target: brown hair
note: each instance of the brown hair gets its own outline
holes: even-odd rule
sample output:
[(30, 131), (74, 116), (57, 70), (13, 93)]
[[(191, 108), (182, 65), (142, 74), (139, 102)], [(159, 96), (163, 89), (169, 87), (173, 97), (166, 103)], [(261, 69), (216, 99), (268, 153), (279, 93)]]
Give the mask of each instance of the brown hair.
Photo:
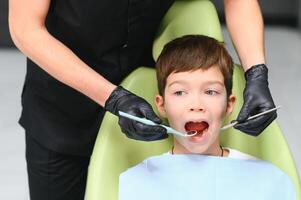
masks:
[(226, 89), (228, 98), (232, 91), (233, 61), (224, 46), (224, 44), (212, 38), (206, 36), (200, 35), (187, 35), (182, 37), (175, 39), (165, 45), (156, 63), (158, 87), (160, 96), (163, 96), (166, 84), (167, 77), (172, 73), (191, 71), (202, 69), (206, 70), (207, 69), (214, 65), (218, 66), (224, 78), (224, 82)]

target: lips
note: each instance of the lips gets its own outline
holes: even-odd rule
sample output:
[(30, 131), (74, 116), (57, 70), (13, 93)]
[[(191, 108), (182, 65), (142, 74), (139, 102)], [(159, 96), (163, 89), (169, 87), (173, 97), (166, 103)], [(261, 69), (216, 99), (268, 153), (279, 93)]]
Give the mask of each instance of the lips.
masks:
[(202, 135), (203, 131), (209, 127), (209, 124), (208, 123), (204, 121), (200, 122), (194, 122), (190, 121), (185, 124), (185, 129), (188, 133), (193, 131), (197, 131), (197, 135), (195, 136), (199, 136)]

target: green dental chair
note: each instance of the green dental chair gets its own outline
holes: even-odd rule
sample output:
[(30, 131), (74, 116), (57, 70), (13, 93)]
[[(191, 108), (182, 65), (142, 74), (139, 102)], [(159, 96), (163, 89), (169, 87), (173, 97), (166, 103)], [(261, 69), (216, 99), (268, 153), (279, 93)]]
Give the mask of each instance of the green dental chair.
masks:
[[(129, 139), (122, 133), (119, 127), (117, 117), (107, 112), (104, 117), (94, 148), (89, 167), (86, 191), (86, 200), (118, 200), (118, 180), (121, 173), (130, 167), (134, 166), (150, 156), (159, 155), (170, 150), (172, 143), (172, 137), (162, 141), (150, 142), (137, 141)], [(201, 34), (213, 37), (222, 42), (223, 40), (220, 24), (214, 5), (209, 0), (177, 0), (165, 16), (161, 24), (153, 46), (153, 55), (156, 60), (164, 45), (171, 40), (178, 37), (189, 34)], [(276, 122), (274, 122), (258, 137), (253, 137), (242, 133), (234, 129), (230, 129), (221, 134), (221, 141), (223, 145), (234, 148), (275, 164), (289, 175), (293, 181), (295, 185), (297, 193), (297, 199), (301, 200), (301, 189), (299, 177), (292, 156), (285, 140)], [(151, 68), (140, 67), (129, 75), (121, 84), (124, 87), (147, 100), (154, 107), (154, 97), (157, 92), (157, 88), (155, 70)], [(236, 65), (234, 71), (233, 88), (233, 92), (237, 97), (237, 101), (235, 109), (225, 124), (236, 118), (242, 105), (242, 93), (245, 82), (243, 74), (243, 70), (241, 66)]]

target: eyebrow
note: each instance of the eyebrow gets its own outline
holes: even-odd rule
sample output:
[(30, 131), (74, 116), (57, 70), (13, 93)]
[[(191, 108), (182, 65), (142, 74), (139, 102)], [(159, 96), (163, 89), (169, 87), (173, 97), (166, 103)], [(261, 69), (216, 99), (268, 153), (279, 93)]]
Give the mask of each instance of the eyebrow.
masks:
[(218, 84), (219, 85), (224, 86), (224, 83), (219, 81), (206, 81), (205, 84), (210, 85)]
[[(223, 87), (224, 85), (224, 83), (220, 81), (216, 81), (212, 80), (213, 81), (208, 81), (204, 82), (204, 85), (212, 85), (217, 84)], [(167, 87), (170, 87), (174, 84), (182, 84), (187, 85), (187, 82), (184, 80), (178, 80), (180, 81), (175, 81), (169, 84)]]
[(187, 83), (187, 82), (183, 80), (178, 80), (180, 81), (175, 81), (167, 85), (167, 87), (170, 87), (175, 84), (182, 84), (186, 85)]

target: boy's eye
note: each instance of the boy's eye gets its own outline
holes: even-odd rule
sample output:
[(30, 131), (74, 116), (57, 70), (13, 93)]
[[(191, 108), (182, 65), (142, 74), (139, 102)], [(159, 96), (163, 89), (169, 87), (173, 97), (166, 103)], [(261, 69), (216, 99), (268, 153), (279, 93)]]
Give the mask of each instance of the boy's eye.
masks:
[(177, 91), (173, 93), (177, 96), (183, 96), (184, 95), (184, 91)]
[(205, 93), (212, 96), (215, 95), (219, 94), (218, 93), (217, 91), (213, 90), (207, 90)]

